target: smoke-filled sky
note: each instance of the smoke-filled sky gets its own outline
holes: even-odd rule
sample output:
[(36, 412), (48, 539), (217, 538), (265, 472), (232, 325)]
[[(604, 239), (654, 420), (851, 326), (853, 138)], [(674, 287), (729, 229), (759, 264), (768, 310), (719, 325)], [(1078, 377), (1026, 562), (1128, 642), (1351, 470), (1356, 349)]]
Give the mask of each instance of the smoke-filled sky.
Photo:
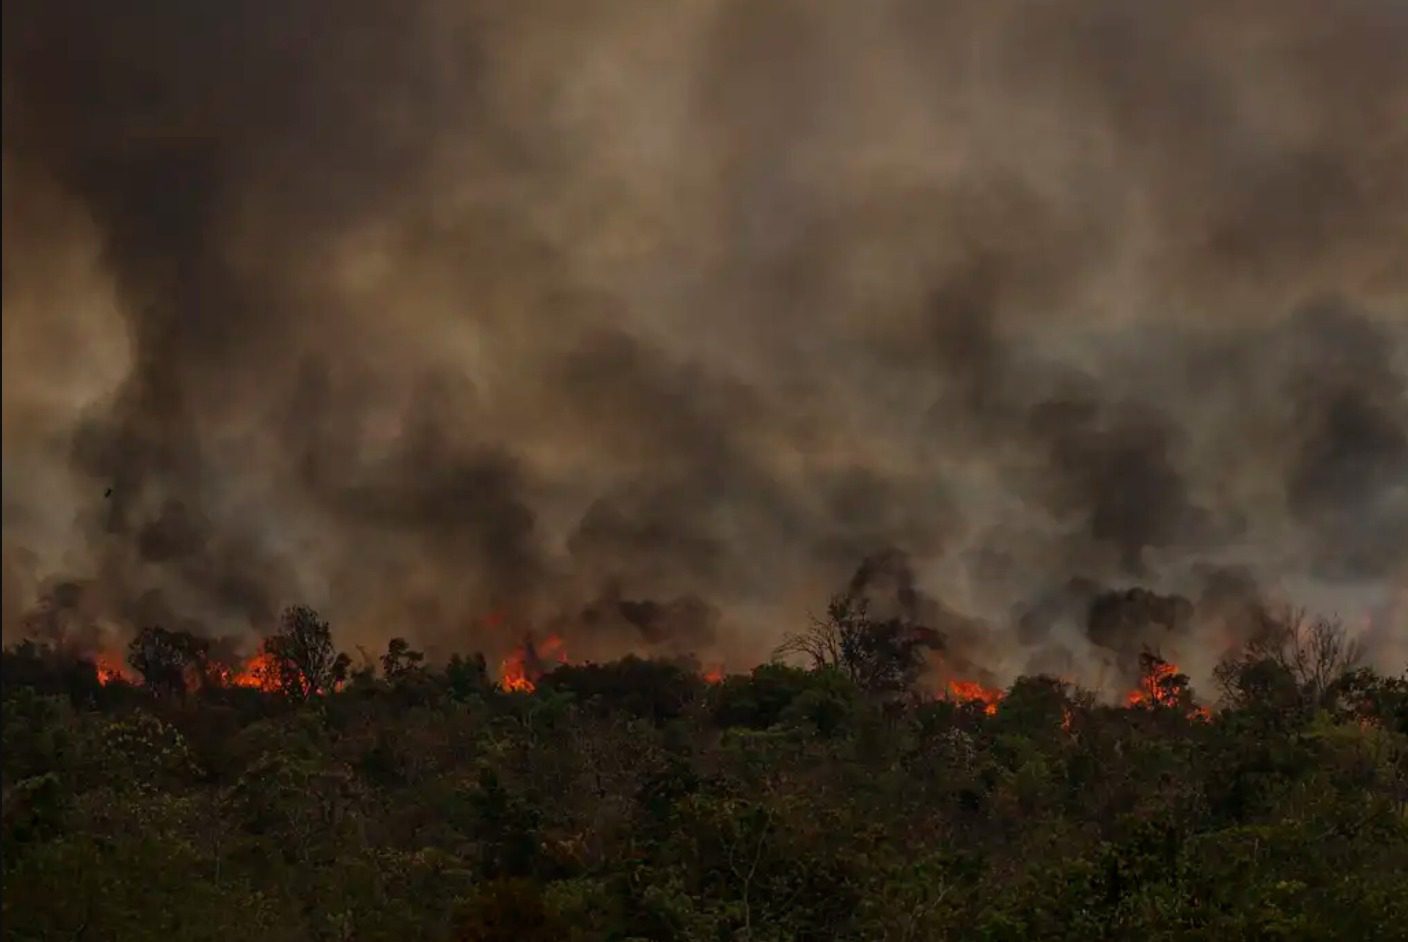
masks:
[(256, 631), (293, 600), (324, 609), (347, 645), (403, 635), (435, 651), (502, 648), (527, 626), (565, 625), (598, 651), (690, 649), (740, 665), (762, 657), (876, 553), (901, 602), (950, 635), (951, 653), (1000, 676), (1035, 668), (1086, 676), (1130, 654), (1098, 593), (1139, 587), (1187, 598), (1195, 613), (1160, 642), (1205, 671), (1248, 597), (1295, 601), (1345, 618), (1389, 667), (1408, 658), (1408, 7), (1393, 0), (1215, 2), (783, 2), (139, 1), (7, 0), (3, 14), (3, 522), (5, 636), (39, 612), (119, 635), (147, 622), (222, 634)]

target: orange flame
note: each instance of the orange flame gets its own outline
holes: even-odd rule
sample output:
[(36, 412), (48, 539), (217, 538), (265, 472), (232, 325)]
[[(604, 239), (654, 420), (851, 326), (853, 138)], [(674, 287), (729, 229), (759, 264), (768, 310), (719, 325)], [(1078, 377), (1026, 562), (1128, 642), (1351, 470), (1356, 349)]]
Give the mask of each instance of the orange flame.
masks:
[(277, 692), (279, 688), (277, 666), (271, 654), (262, 650), (248, 659), (242, 669), (231, 677), (227, 668), (224, 672), (233, 686), (257, 689), (267, 693)]
[(118, 681), (129, 682), (127, 669), (120, 659), (110, 655), (100, 655), (94, 660), (99, 684), (105, 686)]
[(706, 684), (715, 685), (723, 682), (726, 676), (723, 668), (720, 664), (705, 669), (701, 675), (702, 679)]
[(500, 668), (502, 689), (508, 692), (519, 692), (530, 693), (536, 689), (535, 683), (528, 678), (525, 662), (525, 652), (521, 649), (517, 649), (502, 660)]
[(1152, 666), (1152, 670), (1140, 679), (1139, 686), (1126, 696), (1126, 706), (1133, 707), (1149, 705), (1177, 706), (1177, 692), (1167, 682), (1179, 673), (1177, 666), (1167, 662), (1157, 662)]
[[(278, 665), (272, 654), (262, 650), (245, 660), (242, 667), (236, 669), (219, 661), (209, 660), (186, 666), (184, 673), (184, 686), (188, 692), (193, 693), (205, 688), (236, 687), (255, 689), (265, 693), (278, 693), (281, 689)], [(104, 686), (118, 682), (137, 684), (137, 675), (127, 667), (121, 659), (114, 655), (102, 654), (94, 659), (98, 682)], [(339, 679), (330, 687), (334, 691), (343, 689), (345, 681)]]
[(950, 680), (948, 686), (950, 697), (958, 702), (978, 702), (982, 704), (984, 712), (988, 715), (995, 715), (998, 709), (998, 705), (1004, 696), (1004, 692), (998, 689), (985, 687), (974, 681)]
[[(1180, 673), (1178, 665), (1168, 662), (1159, 661), (1154, 663), (1150, 671), (1140, 679), (1139, 686), (1126, 695), (1125, 704), (1127, 708), (1134, 708), (1158, 706), (1174, 708), (1180, 705), (1179, 688), (1169, 682)], [(1211, 719), (1210, 710), (1201, 706), (1189, 707), (1188, 718), (1207, 722)]]
[(556, 635), (550, 635), (539, 644), (535, 644), (530, 637), (500, 662), (501, 689), (510, 692), (532, 693), (536, 689), (536, 682), (548, 669), (544, 662), (549, 658), (560, 664), (568, 663), (563, 639)]

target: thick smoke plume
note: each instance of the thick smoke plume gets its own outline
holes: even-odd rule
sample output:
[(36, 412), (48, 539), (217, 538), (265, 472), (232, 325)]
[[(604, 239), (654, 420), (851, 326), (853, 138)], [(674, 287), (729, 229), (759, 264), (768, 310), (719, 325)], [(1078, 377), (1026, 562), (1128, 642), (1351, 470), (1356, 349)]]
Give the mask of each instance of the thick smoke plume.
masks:
[(529, 627), (566, 623), (608, 648), (680, 647), (743, 664), (765, 653), (868, 558), (903, 560), (896, 601), (947, 621), (948, 653), (1005, 675), (1035, 667), (1089, 678), (1150, 640), (1184, 651), (1195, 679), (1257, 605), (1293, 601), (1343, 616), (1394, 669), (1408, 656), (1408, 16), (1400, 2), (875, 2), (242, 2), (15, 0), (4, 5), (4, 626), (7, 639), (39, 622), (120, 635), (148, 622), (224, 635), (262, 629), (293, 600), (320, 607), (349, 646), (405, 635), (437, 652), (507, 645)]

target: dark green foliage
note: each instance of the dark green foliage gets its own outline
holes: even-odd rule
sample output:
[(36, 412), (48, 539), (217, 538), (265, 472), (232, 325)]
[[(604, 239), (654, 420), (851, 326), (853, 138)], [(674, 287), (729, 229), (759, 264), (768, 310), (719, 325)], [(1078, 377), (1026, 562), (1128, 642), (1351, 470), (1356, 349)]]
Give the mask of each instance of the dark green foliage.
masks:
[(782, 664), (774, 663), (758, 666), (751, 674), (729, 677), (719, 685), (713, 695), (712, 709), (714, 721), (721, 727), (743, 726), (755, 729), (766, 729), (787, 718), (803, 719), (813, 723), (826, 736), (837, 730), (852, 712), (857, 693), (852, 683), (835, 670), (808, 671)]
[(148, 627), (141, 630), (129, 645), (127, 661), (141, 675), (143, 684), (155, 692), (168, 696), (183, 693), (198, 680), (205, 663), (209, 646), (208, 642), (184, 631), (172, 631), (159, 627)]
[(1330, 690), (1330, 698), (1338, 718), (1368, 722), (1378, 717), (1398, 732), (1408, 734), (1408, 674), (1396, 678), (1382, 677), (1369, 670), (1361, 669), (1345, 673)]
[(445, 670), (445, 680), (452, 696), (459, 700), (467, 700), (473, 697), (483, 697), (491, 691), (493, 686), (487, 675), (487, 667), (483, 654), (478, 653), (467, 658), (459, 654), (452, 655)]
[(1001, 702), (998, 712), (999, 726), (1032, 735), (1055, 736), (1061, 732), (1072, 709), (1069, 685), (1048, 676), (1019, 677)]
[(306, 612), (285, 622), (293, 695), (213, 687), (170, 698), (161, 684), (98, 686), (90, 663), (33, 644), (5, 652), (3, 735), (4, 922), (6, 939), (205, 940), (709, 940), (1138, 940), (1401, 939), (1408, 916), (1408, 681), (1347, 669), (1328, 680), (1271, 657), (1237, 655), (1224, 709), (1206, 719), (1192, 710), (1187, 678), (1149, 658), (1146, 703), (1134, 708), (1096, 705), (1091, 696), (1050, 677), (1019, 678), (996, 708), (895, 695), (895, 686), (833, 664), (809, 670), (773, 663), (708, 686), (683, 664), (639, 659), (556, 668), (529, 694), (498, 694), (478, 655), (431, 667), (400, 638), (356, 682), (340, 687), (327, 624)]
[(0, 654), (0, 683), (7, 691), (22, 687), (45, 694), (65, 696), (76, 701), (92, 700), (100, 695), (100, 689), (96, 666), (93, 661), (62, 650), (52, 645), (27, 639)]
[(619, 712), (659, 721), (678, 717), (698, 696), (703, 683), (694, 672), (676, 664), (628, 656), (620, 660), (605, 664), (561, 665), (540, 679), (540, 684), (548, 690), (571, 693), (577, 700), (597, 711)]
[(389, 680), (400, 679), (419, 670), (419, 665), (424, 659), (424, 653), (411, 649), (409, 644), (405, 639), (397, 637), (388, 642), (387, 652), (381, 659), (383, 675)]

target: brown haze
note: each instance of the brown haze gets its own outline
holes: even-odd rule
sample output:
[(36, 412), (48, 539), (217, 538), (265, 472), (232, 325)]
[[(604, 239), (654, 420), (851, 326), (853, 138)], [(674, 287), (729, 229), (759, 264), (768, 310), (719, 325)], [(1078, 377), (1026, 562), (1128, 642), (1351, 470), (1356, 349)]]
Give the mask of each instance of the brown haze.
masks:
[(118, 638), (147, 622), (223, 635), (257, 631), (292, 600), (324, 609), (348, 646), (404, 635), (434, 651), (505, 648), (527, 627), (576, 629), (579, 654), (690, 650), (740, 666), (761, 657), (870, 557), (871, 585), (950, 637), (949, 655), (1000, 677), (1043, 668), (1090, 680), (1129, 668), (1140, 643), (1158, 643), (1203, 677), (1254, 599), (1298, 602), (1345, 618), (1395, 670), (1408, 658), (1408, 13), (1401, 2), (713, 2), (251, 2), (11, 0), (4, 5), (4, 626), (7, 639), (36, 624)]

